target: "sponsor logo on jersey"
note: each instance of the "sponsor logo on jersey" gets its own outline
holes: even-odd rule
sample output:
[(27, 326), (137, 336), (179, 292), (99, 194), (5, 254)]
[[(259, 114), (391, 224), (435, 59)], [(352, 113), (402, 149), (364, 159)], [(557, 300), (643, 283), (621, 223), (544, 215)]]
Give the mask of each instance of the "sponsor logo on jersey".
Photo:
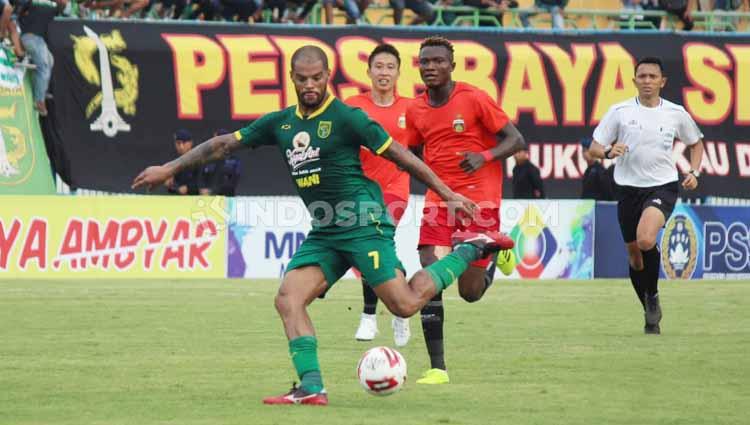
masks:
[(291, 124), (287, 124), (289, 123), (281, 125), (281, 129), (283, 130), (287, 130), (291, 129)]
[(300, 131), (294, 137), (292, 142), (294, 149), (286, 149), (286, 154), (289, 165), (294, 170), (296, 170), (302, 166), (320, 160), (320, 148), (314, 148), (310, 145), (311, 141), (310, 134), (305, 131)]
[(662, 238), (661, 247), (662, 262), (664, 271), (667, 277), (671, 279), (689, 279), (692, 277), (696, 267), (698, 253), (697, 246), (697, 236), (694, 225), (691, 219), (683, 214), (673, 216), (667, 224)]

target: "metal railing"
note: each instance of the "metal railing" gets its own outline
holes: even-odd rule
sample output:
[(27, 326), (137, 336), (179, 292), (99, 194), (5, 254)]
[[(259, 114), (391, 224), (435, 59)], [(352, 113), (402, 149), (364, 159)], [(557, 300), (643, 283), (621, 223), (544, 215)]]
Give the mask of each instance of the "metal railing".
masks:
[[(617, 30), (661, 29), (676, 30), (680, 28), (679, 19), (675, 16), (663, 11), (622, 9), (614, 10), (566, 9), (564, 12), (566, 29)], [(538, 29), (540, 24), (549, 26), (550, 18), (548, 12), (536, 8), (510, 9), (503, 11), (463, 6), (435, 6), (436, 18), (432, 25), (439, 26), (485, 26), (523, 29), (521, 16), (530, 16), (533, 25), (529, 28)], [(725, 31), (738, 32), (750, 32), (750, 12), (730, 11), (714, 11), (712, 12), (693, 12), (692, 16), (695, 22), (695, 30), (711, 32)], [(377, 25), (392, 25), (393, 12), (389, 6), (379, 5), (371, 5), (363, 16), (365, 22)], [(307, 24), (322, 24), (322, 8), (319, 3), (313, 9), (308, 18)], [(338, 17), (344, 16), (341, 10), (334, 13)], [(402, 25), (410, 20), (405, 15)]]

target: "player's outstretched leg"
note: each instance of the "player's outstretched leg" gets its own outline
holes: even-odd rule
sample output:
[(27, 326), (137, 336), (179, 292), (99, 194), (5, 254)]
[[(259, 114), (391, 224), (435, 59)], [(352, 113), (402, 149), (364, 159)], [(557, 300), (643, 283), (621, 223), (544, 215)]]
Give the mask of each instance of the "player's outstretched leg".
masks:
[(306, 310), (307, 306), (327, 289), (326, 279), (320, 268), (316, 266), (309, 266), (289, 271), (284, 278), (275, 299), (275, 306), (282, 320), (289, 343), (289, 351), (293, 363), (301, 382), (298, 388), (295, 384), (290, 391), (281, 395), (263, 399), (264, 404), (277, 404), (328, 405), (328, 397), (324, 388), (317, 355), (317, 340), (311, 320)]
[(359, 341), (372, 341), (378, 333), (376, 310), (378, 300), (377, 296), (370, 286), (363, 279), (362, 283), (364, 306), (359, 325), (355, 334), (355, 339)]
[(400, 317), (410, 317), (418, 311), (436, 294), (449, 286), (468, 268), (470, 263), (478, 259), (487, 257), (501, 249), (507, 249), (508, 240), (512, 248), (513, 242), (505, 236), (495, 232), (472, 234), (458, 239), (452, 253), (431, 265), (419, 271), (404, 285), (403, 275), (399, 270), (399, 277), (390, 280), (374, 287), (375, 292), (393, 314)]

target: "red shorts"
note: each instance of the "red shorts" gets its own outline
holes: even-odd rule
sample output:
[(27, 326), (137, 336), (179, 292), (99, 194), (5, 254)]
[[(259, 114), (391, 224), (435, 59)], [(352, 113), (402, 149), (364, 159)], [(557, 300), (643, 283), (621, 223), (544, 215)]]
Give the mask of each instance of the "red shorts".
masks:
[(391, 193), (385, 192), (383, 195), (384, 202), (388, 211), (393, 219), (395, 225), (397, 226), (404, 214), (408, 204), (408, 200), (404, 200), (397, 196)]
[[(467, 227), (463, 225), (454, 217), (449, 216), (447, 208), (436, 205), (431, 205), (427, 204), (423, 210), (423, 215), (420, 228), (419, 247), (426, 246), (451, 246), (451, 235), (457, 231), (485, 232), (490, 231), (499, 231), (500, 227), (500, 208), (488, 208), (480, 209), (478, 217), (473, 220)], [(492, 257), (471, 262), (471, 266), (486, 267), (492, 261)]]

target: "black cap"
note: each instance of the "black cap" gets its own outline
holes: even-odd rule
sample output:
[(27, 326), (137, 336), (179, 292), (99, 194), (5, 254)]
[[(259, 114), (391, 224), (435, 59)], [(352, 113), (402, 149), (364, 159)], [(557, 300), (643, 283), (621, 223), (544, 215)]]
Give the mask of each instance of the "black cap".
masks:
[(175, 132), (174, 137), (176, 141), (190, 141), (192, 140), (192, 136), (190, 132), (188, 130), (184, 129), (180, 129)]

